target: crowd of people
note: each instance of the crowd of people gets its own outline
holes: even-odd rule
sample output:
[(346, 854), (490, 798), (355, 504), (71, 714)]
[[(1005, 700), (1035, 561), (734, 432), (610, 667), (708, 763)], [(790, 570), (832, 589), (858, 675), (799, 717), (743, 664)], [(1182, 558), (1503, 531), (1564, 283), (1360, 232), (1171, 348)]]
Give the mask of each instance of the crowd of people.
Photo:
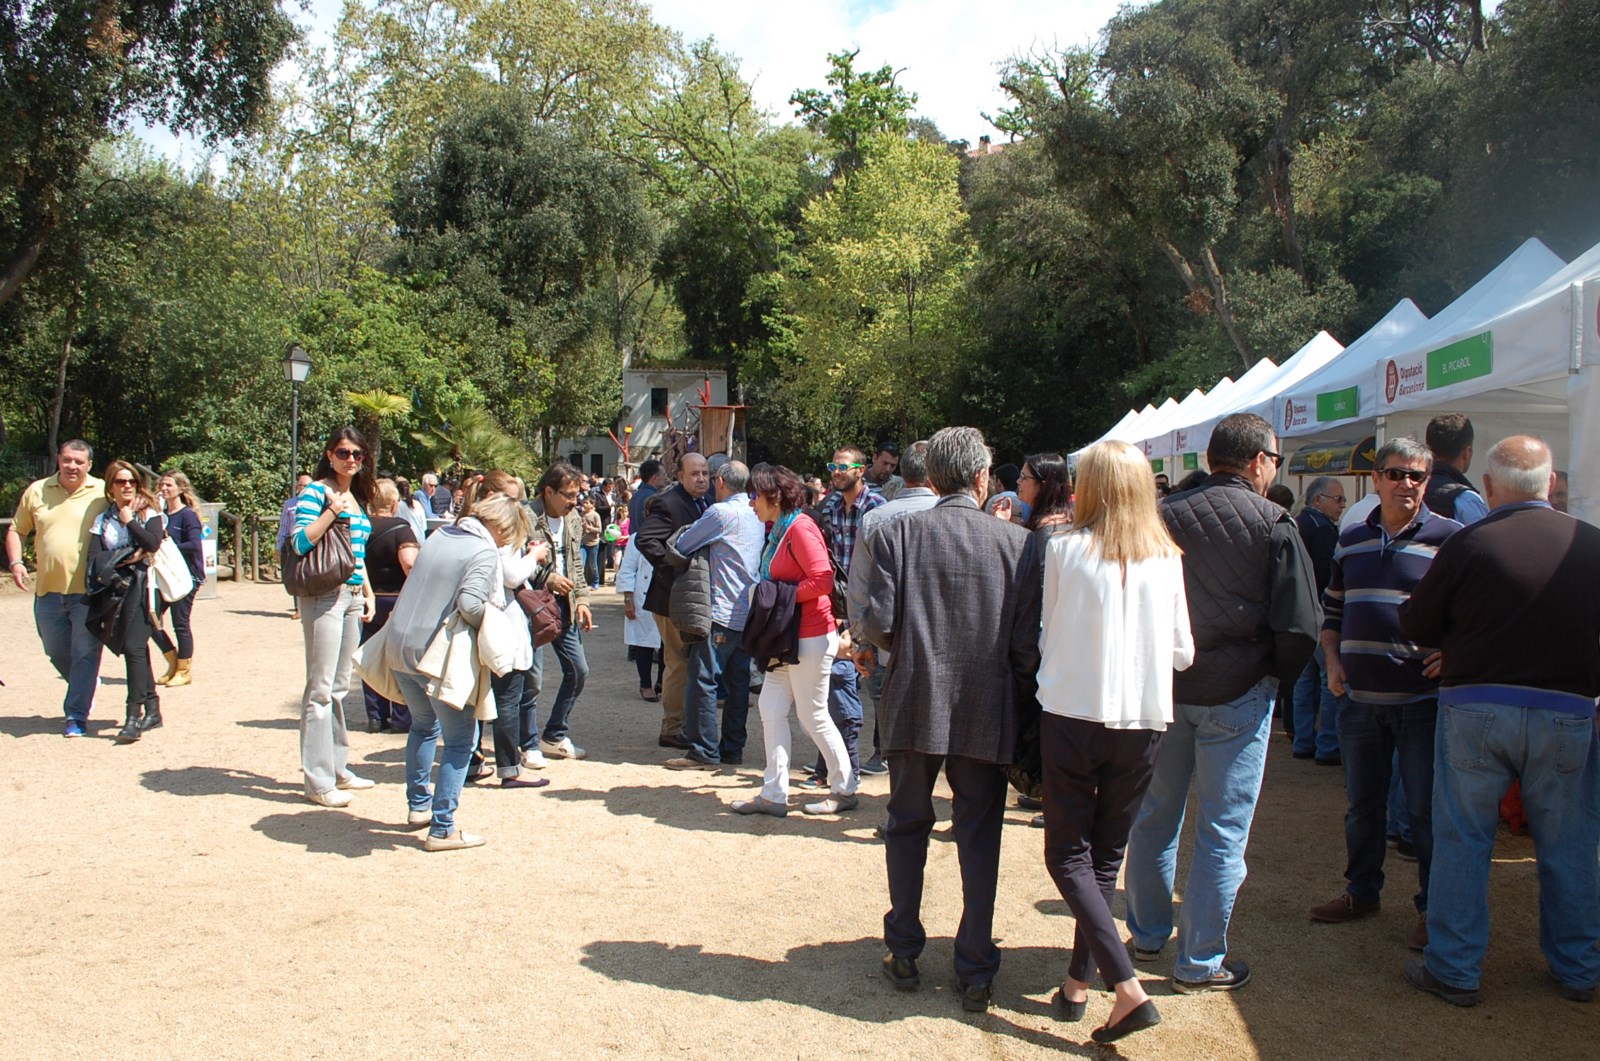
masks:
[[(785, 818), (799, 786), (803, 814), (833, 816), (858, 810), (862, 775), (888, 773), (883, 977), (898, 989), (917, 990), (926, 932), (920, 911), (937, 782), (948, 782), (964, 897), (954, 956), (965, 1010), (987, 1010), (1002, 957), (992, 931), (1008, 783), (1040, 810), (1046, 867), (1077, 921), (1070, 962), (1053, 1004), (1059, 1020), (1082, 1021), (1097, 977), (1114, 998), (1094, 1040), (1108, 1043), (1161, 1021), (1135, 967), (1162, 963), (1178, 993), (1241, 989), (1252, 977), (1228, 935), (1277, 713), (1296, 756), (1344, 771), (1346, 887), (1308, 917), (1341, 925), (1379, 912), (1387, 849), (1414, 856), (1418, 878), (1405, 979), (1456, 1006), (1474, 1005), (1488, 936), (1488, 866), (1502, 804), (1511, 789), (1539, 846), (1541, 947), (1560, 995), (1587, 1003), (1600, 979), (1600, 530), (1567, 516), (1549, 448), (1530, 436), (1507, 437), (1489, 450), (1480, 488), (1470, 480), (1473, 426), (1462, 416), (1437, 417), (1422, 440), (1391, 438), (1376, 451), (1370, 497), (1351, 507), (1343, 478), (1312, 478), (1299, 511), (1271, 497), (1284, 457), (1267, 421), (1241, 413), (1214, 428), (1204, 473), (1169, 487), (1134, 446), (1112, 441), (999, 466), (978, 430), (952, 426), (910, 446), (838, 447), (825, 485), (787, 468), (689, 452), (669, 467), (649, 459), (632, 479), (594, 478), (557, 461), (530, 486), (496, 469), (448, 482), (375, 477), (359, 430), (337, 430), (285, 506), (279, 544), (306, 646), (300, 741), (305, 797), (337, 808), (374, 783), (350, 771), (344, 708), (361, 680), (369, 729), (405, 732), (407, 816), (430, 852), (482, 845), (457, 822), (466, 783), (540, 789), (549, 758), (585, 759), (571, 733), (587, 677), (592, 595), (613, 565), (626, 619), (621, 635), (645, 701), (659, 704), (664, 769), (707, 772), (746, 762), (750, 694), (758, 691), (763, 763), (760, 789), (727, 805), (730, 813)], [(133, 465), (113, 460), (96, 480), (88, 445), (61, 446), (57, 473), (27, 489), (5, 544), (15, 584), (29, 587), (22, 542), (34, 538), (35, 621), (47, 655), (66, 683), (66, 735), (83, 736), (105, 644), (128, 664), (127, 743), (163, 723), (147, 644), (166, 656), (168, 688), (191, 681), (193, 591), (166, 600), (155, 571), (169, 537), (200, 580), (193, 492), (180, 471), (163, 472), (154, 495)], [(562, 678), (540, 725), (544, 646), (554, 652)], [(1181, 882), (1176, 852), (1192, 794), (1195, 853)], [(819, 753), (798, 767), (790, 714)], [(1126, 937), (1111, 913), (1117, 877), (1125, 876)]]

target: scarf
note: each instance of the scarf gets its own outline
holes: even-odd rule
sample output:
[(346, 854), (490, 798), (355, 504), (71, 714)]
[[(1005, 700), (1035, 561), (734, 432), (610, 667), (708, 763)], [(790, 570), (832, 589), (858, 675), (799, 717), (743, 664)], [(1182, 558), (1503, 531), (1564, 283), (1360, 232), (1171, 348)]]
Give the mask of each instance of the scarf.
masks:
[(760, 577), (770, 578), (770, 565), (777, 551), (794, 522), (802, 514), (798, 508), (781, 516), (773, 524), (762, 553), (760, 565)]

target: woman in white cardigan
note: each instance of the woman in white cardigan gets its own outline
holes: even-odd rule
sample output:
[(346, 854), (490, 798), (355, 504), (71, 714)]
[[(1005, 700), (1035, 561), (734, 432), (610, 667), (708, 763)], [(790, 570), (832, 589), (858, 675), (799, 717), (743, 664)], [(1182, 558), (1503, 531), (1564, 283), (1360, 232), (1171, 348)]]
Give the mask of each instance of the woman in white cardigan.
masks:
[[(651, 614), (643, 608), (643, 601), (648, 592), (653, 576), (652, 566), (639, 553), (634, 537), (630, 536), (615, 575), (615, 588), (622, 595), (625, 609), (624, 639), (629, 659), (635, 663), (639, 677), (641, 698), (648, 702), (659, 702), (660, 696), (662, 663), (661, 652), (661, 636)], [(652, 667), (656, 675), (652, 682)]]
[(1059, 1016), (1072, 1022), (1083, 1018), (1096, 967), (1117, 996), (1104, 1026), (1093, 1032), (1095, 1042), (1109, 1042), (1159, 1022), (1160, 1015), (1139, 984), (1111, 913), (1111, 900), (1131, 827), (1152, 775), (1161, 734), (1173, 717), (1172, 672), (1190, 667), (1194, 657), (1180, 552), (1159, 515), (1153, 478), (1143, 452), (1121, 441), (1093, 445), (1079, 458), (1075, 528), (1051, 541), (1046, 552), (1039, 688), (1046, 864), (1077, 924), (1068, 976), (1054, 1001)]

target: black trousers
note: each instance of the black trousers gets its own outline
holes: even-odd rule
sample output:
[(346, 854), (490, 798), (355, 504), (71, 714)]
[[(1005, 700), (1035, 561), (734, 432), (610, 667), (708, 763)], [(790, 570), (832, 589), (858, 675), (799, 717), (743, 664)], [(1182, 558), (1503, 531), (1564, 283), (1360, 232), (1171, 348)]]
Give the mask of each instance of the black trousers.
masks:
[(1153, 774), (1161, 733), (1148, 730), (1111, 730), (1100, 723), (1046, 713), (1041, 714), (1041, 745), (1046, 867), (1077, 922), (1068, 977), (1090, 983), (1098, 967), (1109, 986), (1134, 977), (1134, 970), (1111, 912), (1118, 873), (1122, 863), (1129, 833)]
[[(134, 710), (143, 705), (157, 706), (158, 702), (150, 658), (150, 642), (152, 627), (144, 606), (130, 599), (124, 606), (129, 612), (122, 646), (127, 684), (126, 706)], [(143, 583), (135, 582), (135, 588), (142, 589)]]
[(963, 912), (956, 936), (954, 966), (962, 985), (991, 982), (1001, 961), (992, 933), (1006, 790), (1005, 776), (997, 765), (961, 756), (942, 756), (911, 752), (894, 752), (889, 759), (891, 786), (885, 835), (885, 851), (891, 907), (884, 917), (884, 940), (891, 955), (918, 958), (927, 940), (920, 913), (929, 836), (935, 820), (932, 795), (942, 765), (953, 793), (953, 823), (963, 888)]
[(179, 658), (192, 660), (194, 647), (192, 635), (191, 615), (198, 587), (187, 596), (169, 603), (158, 600), (160, 612), (170, 612), (176, 639), (176, 647), (164, 629), (158, 628), (153, 631), (152, 637), (158, 649), (163, 653), (176, 651)]

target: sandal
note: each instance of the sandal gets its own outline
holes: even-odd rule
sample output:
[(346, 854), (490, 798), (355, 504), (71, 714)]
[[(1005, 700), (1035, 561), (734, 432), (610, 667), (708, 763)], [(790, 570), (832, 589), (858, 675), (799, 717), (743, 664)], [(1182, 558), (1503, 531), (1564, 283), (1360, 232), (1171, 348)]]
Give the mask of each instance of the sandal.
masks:
[(649, 688), (641, 687), (640, 692), (641, 697), (644, 701), (654, 703), (660, 702), (660, 695), (653, 695), (654, 691)]

